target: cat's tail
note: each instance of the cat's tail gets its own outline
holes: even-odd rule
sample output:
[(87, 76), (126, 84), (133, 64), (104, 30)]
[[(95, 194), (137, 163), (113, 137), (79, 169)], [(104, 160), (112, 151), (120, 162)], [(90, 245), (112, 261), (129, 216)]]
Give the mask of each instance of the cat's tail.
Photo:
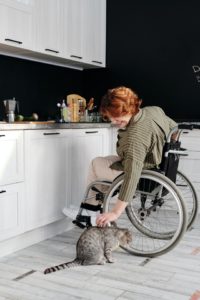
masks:
[(48, 274), (54, 272), (65, 269), (66, 268), (70, 268), (74, 267), (79, 266), (81, 265), (81, 261), (77, 259), (72, 260), (74, 261), (64, 263), (59, 265), (48, 268), (44, 270), (44, 274)]

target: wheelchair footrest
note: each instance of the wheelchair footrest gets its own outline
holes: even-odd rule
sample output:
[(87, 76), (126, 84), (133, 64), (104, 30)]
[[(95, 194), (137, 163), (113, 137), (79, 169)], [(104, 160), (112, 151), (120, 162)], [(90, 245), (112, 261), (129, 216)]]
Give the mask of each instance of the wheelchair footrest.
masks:
[(98, 211), (102, 212), (102, 208), (101, 204), (95, 205), (90, 204), (86, 203), (81, 203), (81, 206), (80, 207), (87, 210), (94, 211)]
[[(77, 215), (75, 220), (72, 221), (73, 224), (75, 224), (81, 228), (89, 227), (92, 226), (91, 222), (91, 218), (92, 217), (88, 216)], [(82, 223), (82, 222), (86, 224), (85, 225), (83, 224)]]
[(76, 220), (73, 220), (72, 223), (76, 225), (80, 228), (82, 229), (86, 228), (86, 225), (85, 225), (81, 223)]

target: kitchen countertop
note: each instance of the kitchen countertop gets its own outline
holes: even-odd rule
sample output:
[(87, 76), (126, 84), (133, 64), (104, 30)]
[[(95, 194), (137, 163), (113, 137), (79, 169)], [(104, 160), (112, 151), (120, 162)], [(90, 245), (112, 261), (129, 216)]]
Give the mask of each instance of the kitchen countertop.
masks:
[[(81, 122), (61, 123), (56, 123), (53, 121), (29, 121), (9, 123), (2, 121), (0, 121), (0, 131), (3, 130), (29, 130), (56, 129), (79, 129), (108, 128), (115, 127), (113, 124), (104, 122), (97, 122), (99, 123), (91, 122), (89, 123), (85, 122)], [(195, 124), (200, 126), (200, 122), (191, 122), (187, 121), (189, 122), (178, 122), (180, 125), (180, 123), (185, 124)]]
[(32, 122), (13, 122), (15, 123), (0, 122), (0, 130), (26, 130), (53, 129), (80, 129), (99, 128), (110, 128), (112, 124), (104, 122), (100, 123), (93, 123), (95, 122), (90, 123), (82, 122), (84, 123), (79, 122), (69, 123), (57, 123), (50, 121), (38, 121), (34, 122), (30, 121)]

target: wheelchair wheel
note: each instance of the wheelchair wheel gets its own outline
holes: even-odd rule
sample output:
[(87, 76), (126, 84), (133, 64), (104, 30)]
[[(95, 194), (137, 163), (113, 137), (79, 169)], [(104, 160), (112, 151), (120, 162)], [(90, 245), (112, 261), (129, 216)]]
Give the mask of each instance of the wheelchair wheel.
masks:
[(198, 213), (198, 209), (199, 207), (197, 194), (193, 185), (190, 180), (189, 180), (185, 174), (178, 170), (177, 172), (176, 181), (176, 185), (181, 192), (182, 195), (185, 203), (188, 215), (188, 222), (187, 229), (191, 228), (192, 225), (196, 219)]
[[(187, 214), (183, 199), (179, 191), (174, 183), (163, 175), (157, 172), (148, 170), (143, 170), (135, 195), (127, 207), (125, 213), (123, 213), (117, 221), (117, 226), (129, 228), (133, 234), (133, 243), (127, 247), (122, 248), (135, 255), (141, 256), (154, 257), (165, 253), (174, 248), (181, 239), (186, 229), (187, 223)], [(114, 181), (109, 190), (105, 199), (103, 210), (105, 211), (109, 211), (115, 203), (120, 187), (123, 182), (124, 175), (121, 175)]]

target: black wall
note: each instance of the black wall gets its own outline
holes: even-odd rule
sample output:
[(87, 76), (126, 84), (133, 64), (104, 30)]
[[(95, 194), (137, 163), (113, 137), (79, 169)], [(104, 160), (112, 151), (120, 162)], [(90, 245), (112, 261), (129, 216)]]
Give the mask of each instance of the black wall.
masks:
[[(15, 96), (20, 102), (20, 113), (27, 115), (37, 111), (42, 120), (57, 114), (56, 103), (70, 93), (78, 93), (87, 98), (94, 97), (96, 104), (100, 102), (101, 97), (107, 89), (120, 85), (125, 85), (134, 89), (143, 100), (143, 105), (159, 105), (171, 116), (177, 119), (200, 119), (200, 19), (199, 15), (200, 9), (200, 2), (193, 0), (176, 0), (172, 1), (144, 0), (107, 0), (107, 68), (81, 71), (58, 67), (35, 62), (0, 56), (0, 101)], [(0, 119), (3, 115), (3, 108), (1, 105)]]
[(200, 76), (198, 76), (198, 72), (194, 73), (192, 67), (194, 65), (200, 66), (200, 1), (174, 0), (175, 1), (142, 0), (108, 0), (108, 22), (107, 45), (107, 57), (109, 72), (109, 86), (115, 86), (123, 84), (131, 87), (136, 90), (142, 99), (144, 105), (160, 105), (168, 114), (177, 119), (200, 119)]
[[(56, 106), (57, 102), (61, 101), (68, 94), (76, 92), (82, 94), (83, 89), (82, 82), (82, 77), (83, 73), (79, 71), (45, 64), (19, 59), (4, 56), (0, 56), (0, 100), (7, 99), (14, 97), (20, 102), (20, 114), (27, 116), (31, 115), (33, 112), (37, 112), (42, 120), (53, 117), (59, 112)], [(3, 117), (3, 106), (1, 100), (1, 117)]]

